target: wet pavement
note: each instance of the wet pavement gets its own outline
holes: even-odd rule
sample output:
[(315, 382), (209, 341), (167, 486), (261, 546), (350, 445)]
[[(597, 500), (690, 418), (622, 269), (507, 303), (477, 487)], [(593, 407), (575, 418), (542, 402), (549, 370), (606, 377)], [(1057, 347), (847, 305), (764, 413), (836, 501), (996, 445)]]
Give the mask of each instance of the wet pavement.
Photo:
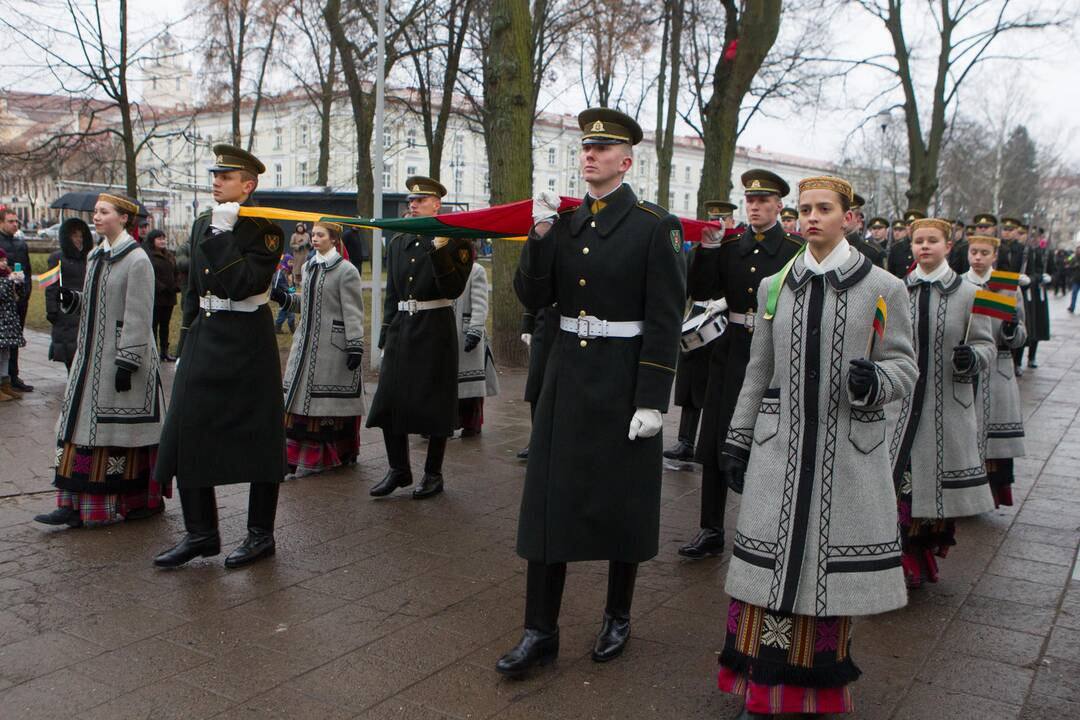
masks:
[[(697, 530), (699, 474), (665, 472), (660, 555), (641, 569), (634, 603), (632, 640), (624, 657), (601, 667), (587, 657), (604, 608), (606, 564), (588, 563), (571, 566), (561, 620), (562, 653), (557, 663), (522, 682), (501, 680), (491, 667), (518, 638), (523, 612), (524, 563), (513, 552), (523, 467), (514, 454), (528, 441), (529, 411), (520, 398), (523, 374), (504, 373), (501, 398), (488, 401), (482, 437), (450, 442), (445, 467), (448, 491), (434, 500), (414, 502), (406, 494), (375, 502), (366, 493), (387, 469), (380, 434), (364, 430), (359, 466), (282, 486), (275, 558), (246, 569), (225, 571), (221, 560), (244, 535), (246, 487), (219, 491), (224, 554), (174, 571), (155, 571), (150, 558), (177, 540), (183, 528), (178, 502), (171, 500), (163, 517), (97, 530), (55, 530), (30, 522), (33, 515), (53, 508), (50, 462), (64, 366), (46, 361), (47, 337), (30, 332), (22, 373), (38, 392), (0, 407), (0, 718), (417, 718), (730, 718), (740, 702), (715, 690), (716, 655), (723, 642), (726, 558), (690, 564), (675, 553)], [(1053, 301), (1054, 340), (1040, 345), (1040, 367), (1023, 377), (1028, 456), (1017, 462), (1016, 505), (959, 523), (957, 548), (941, 563), (942, 581), (912, 594), (907, 609), (857, 622), (853, 657), (865, 673), (853, 689), (858, 718), (1080, 718), (1080, 574), (1076, 566), (1080, 527), (1080, 425), (1080, 320), (1064, 313), (1064, 301)], [(422, 467), (424, 447), (413, 444), (413, 467)], [(678, 414), (670, 413), (664, 433), (672, 441)], [(727, 520), (732, 528), (738, 503), (732, 503)]]

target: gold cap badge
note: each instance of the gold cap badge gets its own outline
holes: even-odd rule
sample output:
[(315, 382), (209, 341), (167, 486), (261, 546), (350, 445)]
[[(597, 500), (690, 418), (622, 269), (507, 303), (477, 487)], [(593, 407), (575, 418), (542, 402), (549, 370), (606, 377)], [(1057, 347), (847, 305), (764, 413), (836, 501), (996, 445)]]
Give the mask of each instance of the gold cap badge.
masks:
[(591, 132), (605, 132), (605, 127), (602, 121), (598, 120), (591, 126)]

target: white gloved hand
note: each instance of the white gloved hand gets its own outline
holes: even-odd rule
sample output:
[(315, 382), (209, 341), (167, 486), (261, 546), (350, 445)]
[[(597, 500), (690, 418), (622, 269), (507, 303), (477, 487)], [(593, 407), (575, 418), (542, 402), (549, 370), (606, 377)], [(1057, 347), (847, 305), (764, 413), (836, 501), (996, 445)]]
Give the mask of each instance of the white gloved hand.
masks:
[(546, 221), (552, 221), (557, 217), (559, 208), (561, 204), (561, 198), (555, 193), (548, 191), (542, 191), (533, 199), (532, 208), (532, 215), (534, 224)]
[(711, 249), (719, 247), (723, 238), (724, 230), (721, 228), (708, 227), (702, 230), (701, 247)]
[(1041, 280), (1042, 284), (1049, 284), (1052, 280), (1051, 276), (1048, 274), (1044, 273), (1042, 276)]
[(728, 309), (726, 298), (720, 298), (718, 299), (710, 300), (707, 305), (704, 313), (710, 317), (714, 317), (719, 315)]
[(639, 437), (644, 438), (649, 438), (654, 436), (659, 433), (663, 425), (662, 415), (658, 410), (637, 408), (631, 420), (628, 437), (631, 441), (635, 440)]
[(528, 347), (531, 347), (531, 339), (532, 335), (528, 333), (522, 333), (520, 337), (522, 342)]
[(222, 203), (213, 208), (211, 215), (211, 227), (219, 231), (224, 232), (231, 231), (237, 222), (240, 207), (239, 203), (233, 202)]
[(1032, 281), (1028, 275), (1021, 273), (1018, 280), (1020, 287), (1028, 287)]
[(433, 245), (435, 249), (440, 249), (446, 246), (449, 242), (449, 238), (445, 237), (435, 237), (433, 240)]

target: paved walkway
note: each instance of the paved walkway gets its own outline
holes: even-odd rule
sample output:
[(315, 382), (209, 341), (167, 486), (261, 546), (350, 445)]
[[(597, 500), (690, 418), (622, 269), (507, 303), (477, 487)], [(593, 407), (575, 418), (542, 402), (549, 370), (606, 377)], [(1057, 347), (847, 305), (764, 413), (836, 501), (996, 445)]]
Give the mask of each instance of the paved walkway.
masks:
[[(220, 557), (171, 572), (154, 571), (149, 558), (178, 538), (183, 526), (176, 501), (163, 518), (98, 530), (50, 530), (29, 521), (33, 514), (51, 509), (50, 462), (63, 366), (44, 362), (46, 338), (35, 334), (25, 355), (25, 375), (39, 390), (21, 402), (0, 407), (0, 517), (0, 716), (7, 718), (432, 718), (729, 718), (739, 703), (715, 690), (716, 653), (722, 642), (726, 598), (721, 588), (727, 561), (683, 563), (675, 550), (693, 534), (697, 521), (698, 475), (670, 471), (665, 475), (660, 556), (641, 568), (634, 606), (634, 637), (625, 657), (601, 667), (587, 659), (603, 605), (606, 566), (595, 562), (571, 568), (562, 620), (562, 655), (556, 665), (523, 682), (501, 681), (491, 668), (498, 655), (517, 640), (522, 616), (524, 564), (513, 552), (523, 467), (513, 455), (528, 440), (528, 408), (520, 402), (521, 374), (503, 376), (503, 397), (489, 405), (483, 437), (450, 443), (446, 464), (449, 491), (434, 501), (414, 502), (403, 496), (373, 503), (366, 492), (386, 469), (380, 436), (368, 432), (358, 468), (287, 484), (282, 489), (276, 559), (241, 571), (225, 572)], [(1080, 425), (1080, 323), (1054, 301), (1054, 340), (1041, 346), (1041, 367), (1023, 378), (1029, 456), (1018, 463), (1017, 505), (959, 524), (959, 545), (942, 565), (942, 581), (913, 595), (907, 609), (857, 623), (855, 657), (865, 674), (854, 690), (859, 718), (973, 718), (980, 720), (1080, 717), (1080, 575), (1074, 570), (1080, 533)], [(225, 546), (235, 545), (244, 533), (245, 488), (229, 488), (219, 494)], [(666, 434), (672, 438), (677, 414), (670, 414)], [(422, 447), (414, 445), (413, 463), (422, 464)]]

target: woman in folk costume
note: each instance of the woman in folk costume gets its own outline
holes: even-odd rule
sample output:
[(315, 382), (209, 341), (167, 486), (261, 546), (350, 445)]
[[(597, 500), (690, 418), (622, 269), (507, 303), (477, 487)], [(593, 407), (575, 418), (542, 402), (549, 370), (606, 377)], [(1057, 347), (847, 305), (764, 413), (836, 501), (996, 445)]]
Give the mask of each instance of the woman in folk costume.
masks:
[(487, 341), (486, 327), (489, 303), (487, 274), (483, 266), (475, 262), (475, 250), (473, 250), (474, 262), (464, 292), (452, 302), (458, 324), (458, 421), (462, 430), (461, 437), (472, 437), (480, 434), (483, 421), (484, 397), (498, 394), (498, 382), (494, 364), (494, 359)]
[(979, 401), (981, 429), (980, 439), (990, 485), (996, 507), (1013, 505), (1011, 487), (1014, 481), (1014, 458), (1024, 456), (1024, 432), (1022, 408), (1019, 390), (1013, 367), (1012, 351), (1025, 345), (1027, 337), (1024, 319), (1024, 304), (1018, 301), (1018, 278), (994, 273), (1000, 239), (991, 236), (975, 235), (968, 238), (968, 255), (970, 267), (964, 278), (978, 287), (1002, 294), (1016, 302), (1015, 311), (1009, 319), (991, 317), (992, 332), (996, 346), (996, 357), (980, 376)]
[(936, 582), (938, 571), (935, 557), (944, 557), (955, 542), (954, 518), (978, 514), (994, 508), (980, 449), (978, 420), (975, 401), (976, 378), (993, 360), (995, 353), (990, 321), (986, 315), (974, 314), (977, 288), (960, 277), (948, 265), (946, 260), (951, 243), (951, 226), (948, 220), (925, 218), (911, 223), (912, 247), (918, 265), (906, 278), (909, 294), (909, 310), (914, 328), (919, 374), (915, 389), (895, 410), (895, 426), (890, 448), (893, 459), (893, 479), (899, 494), (899, 518), (904, 551), (903, 566), (908, 586), (915, 589), (925, 581)]
[(361, 364), (364, 347), (364, 315), (360, 274), (355, 266), (344, 258), (338, 250), (343, 226), (330, 222), (318, 222), (312, 227), (311, 238), (313, 253), (302, 269), (301, 292), (291, 294), (278, 287), (272, 289), (271, 298), (289, 312), (301, 314), (301, 321), (294, 336), (284, 376), (286, 443), (288, 464), (297, 477), (314, 474), (355, 461), (358, 450), (361, 418), (365, 411), (364, 393)]
[(745, 696), (741, 718), (764, 718), (786, 713), (844, 713), (853, 710), (849, 685), (861, 674), (850, 655), (852, 616), (889, 612), (906, 604), (883, 407), (910, 394), (917, 373), (903, 283), (850, 246), (843, 233), (851, 219), (852, 187), (839, 177), (803, 179), (799, 187), (799, 219), (808, 246), (779, 273), (760, 282), (757, 306), (764, 312), (755, 326), (746, 376), (724, 445), (725, 474), (731, 490), (743, 494), (725, 589), (731, 597), (718, 679), (720, 690)]
[(74, 527), (140, 519), (163, 511), (162, 495), (171, 498), (171, 485), (162, 486), (152, 477), (161, 425), (162, 412), (158, 354), (152, 330), (155, 278), (150, 258), (129, 234), (137, 220), (138, 204), (128, 197), (102, 193), (94, 207), (93, 222), (103, 241), (88, 254), (85, 278), (81, 291), (63, 286), (57, 291), (62, 313), (80, 313), (77, 347), (63, 400), (57, 428), (56, 470), (57, 510), (35, 517), (39, 523)]

